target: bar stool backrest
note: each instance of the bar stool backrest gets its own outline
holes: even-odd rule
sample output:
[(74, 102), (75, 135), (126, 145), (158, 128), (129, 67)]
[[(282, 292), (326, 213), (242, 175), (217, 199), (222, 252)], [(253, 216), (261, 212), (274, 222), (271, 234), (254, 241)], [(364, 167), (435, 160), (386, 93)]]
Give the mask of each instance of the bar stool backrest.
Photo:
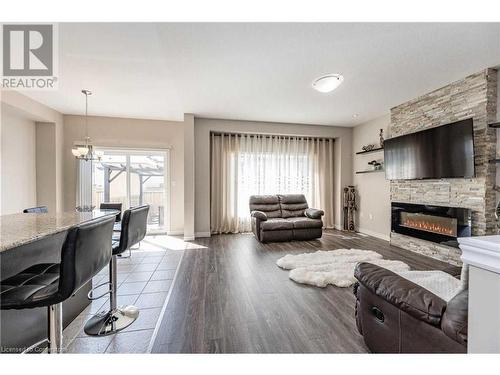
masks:
[(48, 213), (48, 208), (45, 206), (39, 206), (37, 207), (27, 208), (23, 210), (23, 213)]
[(96, 219), (74, 227), (69, 230), (64, 244), (62, 250), (60, 267), (59, 292), (66, 298), (68, 298), (89, 281), (101, 270), (109, 264), (112, 254), (112, 240), (114, 217), (105, 217)]
[(121, 220), (122, 208), (122, 203), (101, 203), (100, 205), (100, 209), (111, 209), (120, 211), (120, 213), (116, 215), (116, 220), (114, 221), (118, 222)]
[(147, 229), (147, 218), (149, 210), (149, 205), (142, 205), (126, 210), (123, 215), (122, 222), (119, 248), (115, 249), (114, 253), (118, 254), (123, 252), (139, 242), (145, 237)]

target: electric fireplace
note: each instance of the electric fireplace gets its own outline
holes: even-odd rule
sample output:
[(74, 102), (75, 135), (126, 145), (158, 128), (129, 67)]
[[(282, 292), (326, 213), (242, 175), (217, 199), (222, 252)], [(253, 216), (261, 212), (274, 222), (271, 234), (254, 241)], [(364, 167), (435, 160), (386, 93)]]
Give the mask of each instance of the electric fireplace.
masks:
[(438, 206), (391, 202), (391, 231), (397, 233), (430, 241), (449, 246), (458, 247), (458, 242), (455, 240), (459, 237), (467, 237), (471, 236), (471, 213), (469, 209), (462, 208)]

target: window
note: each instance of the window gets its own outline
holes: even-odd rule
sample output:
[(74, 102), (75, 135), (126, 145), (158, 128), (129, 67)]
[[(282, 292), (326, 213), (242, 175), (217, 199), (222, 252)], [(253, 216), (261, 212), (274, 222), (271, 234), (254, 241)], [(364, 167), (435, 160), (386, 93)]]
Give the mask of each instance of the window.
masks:
[(248, 203), (251, 195), (280, 194), (292, 194), (301, 193), (305, 195), (309, 202), (312, 200), (313, 193), (312, 189), (313, 185), (313, 178), (312, 163), (308, 154), (293, 154), (285, 155), (281, 154), (244, 152), (238, 156), (238, 170), (237, 174), (238, 178), (237, 188), (238, 204), (238, 218), (245, 220), (248, 216), (249, 211)]
[(211, 141), (211, 233), (233, 233), (251, 231), (251, 224), (249, 206), (250, 195), (304, 194), (310, 206), (325, 209), (324, 223), (328, 226), (333, 226), (333, 139), (256, 135), (212, 134)]

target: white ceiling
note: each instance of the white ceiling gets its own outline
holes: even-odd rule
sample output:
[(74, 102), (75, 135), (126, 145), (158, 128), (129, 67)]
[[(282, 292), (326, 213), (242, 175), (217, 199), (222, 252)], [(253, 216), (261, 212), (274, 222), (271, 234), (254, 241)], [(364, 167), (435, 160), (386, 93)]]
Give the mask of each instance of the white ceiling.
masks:
[[(84, 109), (84, 98), (79, 90), (86, 87), (94, 92), (89, 105), (89, 114), (154, 119), (181, 120), (184, 113), (193, 113), (199, 117), (352, 126), (386, 113), (394, 106), (487, 67), (500, 66), (500, 24), (429, 24), (366, 24), (338, 23), (321, 24), (261, 23), (232, 24), (210, 23), (199, 24), (177, 23), (152, 24), (142, 23), (95, 23), (91, 24), (60, 24), (59, 90), (52, 92), (25, 92), (31, 97), (64, 113), (81, 114)], [(312, 79), (327, 73), (342, 73), (346, 79), (336, 91), (322, 95), (311, 88)]]

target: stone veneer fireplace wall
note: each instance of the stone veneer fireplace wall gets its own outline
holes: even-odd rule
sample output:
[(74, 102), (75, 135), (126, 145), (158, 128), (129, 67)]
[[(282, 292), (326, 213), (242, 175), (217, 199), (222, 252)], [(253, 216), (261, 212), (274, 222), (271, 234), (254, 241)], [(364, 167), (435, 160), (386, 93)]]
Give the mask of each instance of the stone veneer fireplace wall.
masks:
[[(412, 203), (467, 208), (472, 209), (472, 235), (496, 234), (495, 206), (496, 200), (494, 188), (496, 173), (496, 165), (488, 162), (496, 156), (496, 131), (487, 125), (496, 122), (497, 90), (497, 72), (494, 68), (484, 70), (391, 109), (390, 136), (394, 137), (473, 117), (474, 127), (474, 142), (476, 177), (471, 179), (407, 180), (394, 180), (390, 182), (391, 202)], [(400, 234), (391, 233), (391, 244), (400, 247), (460, 266), (460, 250)]]

